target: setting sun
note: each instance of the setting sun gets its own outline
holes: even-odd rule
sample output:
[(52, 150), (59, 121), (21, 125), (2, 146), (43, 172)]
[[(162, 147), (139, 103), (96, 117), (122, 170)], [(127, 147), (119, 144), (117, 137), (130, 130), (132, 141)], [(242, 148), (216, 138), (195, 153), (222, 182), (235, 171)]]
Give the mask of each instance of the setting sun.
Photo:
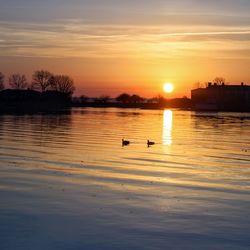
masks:
[(164, 91), (164, 92), (169, 93), (171, 93), (173, 90), (174, 89), (173, 84), (169, 83), (166, 83), (166, 85), (165, 83), (163, 87)]

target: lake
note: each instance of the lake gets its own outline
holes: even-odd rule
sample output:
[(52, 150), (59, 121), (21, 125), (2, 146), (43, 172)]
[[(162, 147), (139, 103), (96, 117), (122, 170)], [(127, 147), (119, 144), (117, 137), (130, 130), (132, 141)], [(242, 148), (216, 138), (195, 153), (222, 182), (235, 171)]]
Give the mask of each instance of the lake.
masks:
[[(0, 115), (0, 250), (25, 249), (51, 250), (110, 249), (140, 249), (215, 250), (219, 249), (250, 250), (250, 113), (203, 113), (175, 110), (161, 110), (76, 108), (60, 114), (14, 115)], [(130, 145), (122, 147), (121, 141), (123, 138), (130, 141)], [(154, 141), (155, 145), (147, 147), (146, 143), (148, 139)]]

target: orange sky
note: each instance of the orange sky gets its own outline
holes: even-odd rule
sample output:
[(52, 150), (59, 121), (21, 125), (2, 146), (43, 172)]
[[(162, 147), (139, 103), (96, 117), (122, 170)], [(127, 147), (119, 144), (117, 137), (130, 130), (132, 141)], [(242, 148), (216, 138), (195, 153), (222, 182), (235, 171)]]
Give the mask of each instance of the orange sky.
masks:
[(154, 0), (156, 1), (145, 0), (144, 4), (139, 0), (125, 2), (109, 0), (105, 3), (97, 0), (86, 0), (81, 2), (74, 0), (70, 3), (64, 0), (60, 0), (60, 7), (57, 0), (45, 1), (43, 5), (27, 0), (21, 0), (3, 4), (0, 13), (0, 71), (7, 75), (18, 72), (26, 74), (29, 79), (33, 71), (39, 69), (46, 69), (54, 73), (68, 74), (74, 78), (76, 87), (75, 95), (97, 96), (103, 94), (115, 96), (122, 92), (136, 93), (146, 97), (163, 94), (162, 85), (166, 82), (172, 82), (175, 86), (175, 90), (169, 97), (190, 96), (190, 91), (195, 82), (211, 81), (217, 76), (224, 76), (228, 82), (238, 83), (243, 82), (250, 84), (249, 68), (250, 64), (250, 20), (249, 15), (250, 3), (244, 0), (236, 1), (206, 1), (182, 0), (177, 3), (170, 1)]

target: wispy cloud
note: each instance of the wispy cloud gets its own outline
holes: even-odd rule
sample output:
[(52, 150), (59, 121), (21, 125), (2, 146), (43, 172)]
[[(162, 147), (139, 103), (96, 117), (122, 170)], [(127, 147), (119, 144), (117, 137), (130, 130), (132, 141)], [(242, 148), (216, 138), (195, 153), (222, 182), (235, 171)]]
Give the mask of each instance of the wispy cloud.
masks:
[[(225, 51), (229, 50), (238, 51), (246, 50), (248, 55), (248, 50), (250, 43), (250, 27), (228, 26), (211, 26), (196, 25), (192, 26), (166, 25), (152, 25), (148, 26), (142, 25), (106, 25), (90, 24), (81, 19), (70, 19), (50, 24), (38, 23), (34, 23), (0, 22), (0, 52), (2, 56), (18, 56), (41, 57), (59, 57), (57, 58), (73, 57), (86, 58), (91, 57), (143, 57), (147, 56), (156, 57), (180, 57), (191, 56), (207, 56), (206, 50), (221, 51), (220, 55)], [(243, 56), (242, 53), (237, 56)]]

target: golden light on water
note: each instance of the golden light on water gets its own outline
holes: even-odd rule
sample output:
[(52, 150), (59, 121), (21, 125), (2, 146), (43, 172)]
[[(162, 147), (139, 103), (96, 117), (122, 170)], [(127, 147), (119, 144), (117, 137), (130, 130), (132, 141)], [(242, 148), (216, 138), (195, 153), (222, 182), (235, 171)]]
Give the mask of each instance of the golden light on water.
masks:
[(173, 84), (171, 83), (167, 83), (163, 85), (163, 88), (164, 92), (169, 93), (173, 92), (174, 88)]
[(168, 145), (169, 147), (172, 143), (172, 130), (173, 116), (173, 112), (170, 110), (164, 110), (163, 119), (163, 145)]

